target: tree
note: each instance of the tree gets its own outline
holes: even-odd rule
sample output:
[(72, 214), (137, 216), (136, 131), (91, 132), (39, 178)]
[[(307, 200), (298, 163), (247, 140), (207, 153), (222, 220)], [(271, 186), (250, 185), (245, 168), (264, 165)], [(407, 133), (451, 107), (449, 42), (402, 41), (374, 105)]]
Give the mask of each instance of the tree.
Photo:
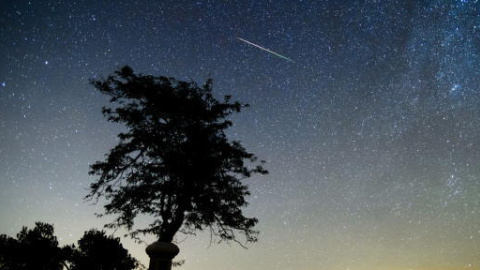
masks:
[[(107, 78), (92, 81), (93, 86), (102, 93), (110, 97), (111, 107), (103, 107), (103, 113), (108, 121), (125, 124), (128, 131), (118, 134), (119, 142), (106, 156), (104, 161), (99, 161), (91, 166), (90, 175), (97, 175), (97, 179), (91, 186), (87, 199), (105, 197), (107, 202), (104, 206), (105, 214), (113, 214), (119, 216), (106, 227), (126, 227), (134, 238), (140, 234), (155, 234), (161, 242), (171, 242), (177, 232), (192, 234), (198, 230), (209, 229), (213, 236), (219, 236), (219, 241), (238, 241), (236, 235), (244, 234), (246, 242), (256, 242), (258, 232), (253, 229), (258, 219), (243, 216), (241, 208), (247, 205), (245, 197), (249, 195), (248, 187), (240, 181), (255, 174), (267, 174), (266, 170), (256, 161), (256, 157), (242, 146), (239, 141), (229, 141), (224, 131), (233, 124), (227, 118), (233, 113), (239, 113), (246, 104), (230, 101), (231, 97), (226, 95), (222, 102), (212, 96), (212, 82), (209, 78), (202, 88), (193, 82), (178, 81), (172, 78), (135, 74), (130, 67), (125, 66)], [(141, 214), (152, 216), (154, 220), (144, 228), (133, 229), (134, 219)]]
[(0, 235), (0, 270), (61, 270), (65, 268), (71, 270), (130, 270), (143, 267), (136, 259), (132, 258), (126, 249), (124, 249), (119, 239), (111, 236), (107, 236), (104, 231), (100, 231), (93, 229), (85, 232), (83, 237), (78, 242), (78, 248), (73, 245), (59, 247), (57, 239), (54, 235), (54, 229), (53, 225), (40, 222), (36, 222), (34, 229), (30, 230), (26, 227), (22, 228), (21, 232), (17, 234), (17, 239), (4, 235)]
[(0, 269), (5, 270), (62, 270), (64, 266), (68, 266), (68, 260), (73, 251), (73, 247), (67, 246), (59, 248), (57, 239), (54, 235), (54, 229), (52, 225), (36, 221), (34, 229), (30, 230), (26, 227), (22, 228), (21, 232), (17, 234), (17, 239), (4, 235), (0, 235)]
[(122, 245), (119, 238), (115, 238), (112, 236), (107, 236), (104, 231), (100, 231), (93, 229), (92, 230), (86, 231), (83, 236), (78, 242), (78, 247), (72, 257), (72, 265), (71, 270), (131, 270), (136, 268), (139, 264), (134, 258), (130, 256), (128, 252)]

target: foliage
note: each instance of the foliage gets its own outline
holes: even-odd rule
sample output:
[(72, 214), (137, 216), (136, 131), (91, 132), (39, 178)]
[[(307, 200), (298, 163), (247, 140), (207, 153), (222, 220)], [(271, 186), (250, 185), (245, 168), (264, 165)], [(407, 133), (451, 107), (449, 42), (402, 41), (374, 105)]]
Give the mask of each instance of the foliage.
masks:
[(29, 230), (25, 227), (22, 228), (21, 232), (17, 234), (17, 239), (4, 235), (0, 235), (0, 269), (5, 270), (62, 270), (64, 266), (68, 266), (68, 259), (71, 255), (73, 251), (73, 247), (67, 246), (59, 248), (57, 239), (54, 235), (54, 229), (52, 225), (40, 222), (37, 222), (34, 229)]
[[(171, 242), (178, 231), (191, 235), (197, 230), (209, 229), (212, 234), (218, 236), (220, 240), (237, 241), (236, 233), (244, 234), (247, 242), (257, 241), (257, 231), (253, 230), (258, 219), (245, 217), (240, 209), (248, 204), (244, 197), (249, 195), (248, 187), (240, 181), (255, 173), (264, 174), (268, 172), (260, 165), (256, 164), (256, 157), (242, 146), (240, 142), (228, 140), (224, 131), (233, 124), (227, 117), (233, 113), (237, 113), (247, 105), (230, 101), (230, 96), (226, 96), (222, 102), (212, 96), (212, 80), (209, 79), (202, 88), (191, 82), (178, 81), (172, 78), (136, 74), (127, 65), (107, 78), (91, 81), (95, 88), (110, 97), (111, 106), (103, 108), (103, 113), (109, 121), (125, 124), (128, 131), (118, 134), (119, 142), (107, 155), (104, 161), (99, 161), (92, 165), (90, 173), (98, 178), (91, 186), (88, 199), (106, 197), (105, 213), (118, 215), (116, 219), (107, 226), (116, 228), (124, 226), (131, 231), (131, 236), (136, 237), (139, 233), (156, 235), (160, 241)], [(154, 221), (144, 228), (133, 230), (134, 220), (139, 214), (151, 215)]]
[(131, 257), (126, 249), (122, 245), (119, 238), (116, 238), (112, 236), (107, 236), (104, 231), (93, 230), (86, 231), (83, 236), (78, 242), (78, 248), (76, 249), (72, 259), (72, 265), (71, 270), (131, 270), (136, 268), (139, 264), (135, 259)]
[(17, 239), (4, 235), (0, 235), (0, 270), (61, 270), (65, 268), (71, 270), (132, 270), (137, 268), (142, 269), (142, 265), (138, 261), (131, 257), (126, 249), (124, 249), (119, 239), (111, 236), (107, 236), (104, 231), (92, 230), (85, 232), (83, 237), (78, 242), (78, 248), (73, 245), (59, 247), (57, 239), (54, 235), (54, 229), (53, 225), (40, 222), (35, 222), (35, 228), (30, 230), (25, 227), (17, 235)]

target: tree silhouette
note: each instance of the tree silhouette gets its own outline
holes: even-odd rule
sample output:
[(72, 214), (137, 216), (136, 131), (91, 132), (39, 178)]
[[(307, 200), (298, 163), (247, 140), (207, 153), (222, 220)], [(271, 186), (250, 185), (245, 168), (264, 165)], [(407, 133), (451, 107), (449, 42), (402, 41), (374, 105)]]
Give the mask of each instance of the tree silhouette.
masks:
[[(230, 96), (226, 96), (222, 101), (215, 99), (212, 94), (212, 82), (209, 78), (202, 88), (191, 82), (178, 81), (172, 78), (135, 74), (130, 67), (125, 66), (107, 78), (91, 81), (95, 88), (110, 97), (111, 107), (103, 107), (103, 113), (110, 122), (124, 123), (128, 131), (118, 134), (119, 142), (106, 156), (105, 160), (97, 162), (91, 166), (90, 174), (98, 176), (97, 180), (91, 185), (89, 199), (103, 197), (107, 200), (104, 214), (114, 214), (119, 216), (106, 227), (125, 227), (130, 230), (132, 237), (137, 237), (139, 233), (156, 235), (161, 242), (171, 242), (177, 232), (192, 234), (197, 230), (208, 230), (221, 241), (238, 241), (236, 237), (237, 233), (244, 234), (247, 243), (257, 241), (257, 232), (253, 229), (258, 219), (244, 216), (240, 208), (247, 205), (245, 198), (249, 194), (248, 187), (240, 181), (255, 173), (264, 174), (268, 173), (256, 161), (256, 157), (242, 146), (240, 142), (228, 140), (224, 131), (233, 124), (227, 117), (235, 112), (239, 112), (247, 105), (230, 101)], [(153, 221), (144, 228), (133, 229), (134, 219), (141, 213), (153, 217)]]
[(139, 264), (135, 259), (131, 257), (126, 249), (122, 245), (119, 238), (115, 238), (112, 236), (107, 236), (104, 231), (93, 230), (86, 231), (83, 236), (78, 242), (78, 246), (72, 257), (72, 263), (71, 270), (131, 270), (136, 268)]
[(137, 260), (131, 257), (126, 249), (124, 249), (119, 239), (111, 236), (107, 236), (104, 231), (100, 231), (93, 229), (85, 232), (83, 237), (78, 242), (78, 248), (73, 245), (61, 247), (59, 247), (57, 239), (54, 235), (54, 229), (53, 225), (36, 221), (35, 228), (30, 230), (26, 227), (22, 228), (21, 232), (17, 234), (17, 239), (4, 235), (0, 235), (0, 270), (60, 270), (64, 269), (75, 270), (130, 270), (143, 267)]
[(62, 270), (65, 266), (69, 266), (68, 261), (73, 251), (73, 247), (67, 246), (59, 248), (57, 239), (54, 235), (54, 229), (52, 225), (40, 222), (35, 222), (35, 228), (30, 230), (25, 227), (22, 228), (21, 232), (17, 234), (17, 239), (4, 235), (0, 235), (0, 269), (5, 270)]

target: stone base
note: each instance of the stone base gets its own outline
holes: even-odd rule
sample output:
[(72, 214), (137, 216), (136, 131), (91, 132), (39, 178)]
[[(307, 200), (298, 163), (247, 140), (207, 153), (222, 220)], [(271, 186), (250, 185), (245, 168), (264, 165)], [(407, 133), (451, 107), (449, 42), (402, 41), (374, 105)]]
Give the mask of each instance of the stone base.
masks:
[(166, 242), (159, 242), (157, 241), (147, 246), (146, 251), (150, 258), (149, 270), (171, 270), (172, 260), (179, 252), (179, 248), (175, 244)]

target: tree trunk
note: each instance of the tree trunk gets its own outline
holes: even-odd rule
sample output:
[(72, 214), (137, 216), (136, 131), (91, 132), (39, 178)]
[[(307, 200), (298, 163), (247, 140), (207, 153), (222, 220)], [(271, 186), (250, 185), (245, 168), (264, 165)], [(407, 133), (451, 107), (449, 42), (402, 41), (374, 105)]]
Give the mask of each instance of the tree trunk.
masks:
[(147, 246), (146, 251), (150, 258), (150, 261), (148, 270), (171, 270), (172, 261), (175, 256), (179, 253), (179, 248), (175, 244), (167, 242), (161, 242), (157, 241)]

